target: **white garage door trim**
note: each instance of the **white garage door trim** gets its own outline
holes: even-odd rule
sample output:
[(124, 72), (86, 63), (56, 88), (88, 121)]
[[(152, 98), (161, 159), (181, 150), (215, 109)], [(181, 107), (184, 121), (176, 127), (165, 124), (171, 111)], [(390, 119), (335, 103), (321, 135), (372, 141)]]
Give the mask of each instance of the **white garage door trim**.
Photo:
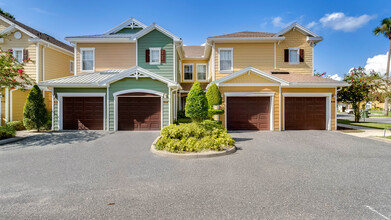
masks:
[(330, 93), (284, 93), (282, 94), (283, 104), (283, 130), (285, 130), (285, 97), (326, 97), (326, 130), (331, 130), (331, 98), (332, 94)]
[[(63, 97), (103, 97), (103, 105), (106, 103), (106, 94), (104, 93), (57, 93), (58, 101), (58, 130), (63, 130)], [(103, 118), (103, 130), (106, 130), (106, 108), (103, 106), (104, 111)]]
[(225, 127), (227, 128), (228, 123), (227, 118), (227, 107), (228, 103), (227, 102), (227, 97), (270, 97), (270, 131), (273, 131), (274, 129), (274, 107), (273, 109), (274, 103), (274, 97), (275, 93), (263, 93), (245, 92), (226, 92), (228, 93), (224, 93), (225, 99), (224, 111), (225, 121)]

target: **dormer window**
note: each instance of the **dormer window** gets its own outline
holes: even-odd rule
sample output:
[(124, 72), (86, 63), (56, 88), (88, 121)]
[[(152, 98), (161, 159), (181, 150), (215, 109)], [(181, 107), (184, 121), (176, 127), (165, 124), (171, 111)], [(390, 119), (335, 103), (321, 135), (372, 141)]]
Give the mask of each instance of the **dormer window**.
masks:
[(299, 48), (287, 48), (289, 49), (285, 49), (284, 54), (284, 62), (288, 62), (290, 64), (299, 64), (300, 62), (304, 62), (304, 50)]

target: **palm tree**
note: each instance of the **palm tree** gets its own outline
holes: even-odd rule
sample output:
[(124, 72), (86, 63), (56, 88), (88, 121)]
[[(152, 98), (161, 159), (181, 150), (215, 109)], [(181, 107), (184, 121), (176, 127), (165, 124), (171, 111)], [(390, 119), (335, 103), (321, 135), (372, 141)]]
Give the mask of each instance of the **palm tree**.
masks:
[[(386, 70), (385, 77), (386, 75), (386, 80), (389, 80), (390, 65), (391, 47), (391, 17), (389, 18), (382, 19), (381, 26), (376, 27), (373, 32), (376, 36), (380, 35), (381, 34), (389, 39), (389, 46), (387, 64)], [(384, 115), (387, 116), (388, 116), (388, 98), (385, 99), (384, 108)]]

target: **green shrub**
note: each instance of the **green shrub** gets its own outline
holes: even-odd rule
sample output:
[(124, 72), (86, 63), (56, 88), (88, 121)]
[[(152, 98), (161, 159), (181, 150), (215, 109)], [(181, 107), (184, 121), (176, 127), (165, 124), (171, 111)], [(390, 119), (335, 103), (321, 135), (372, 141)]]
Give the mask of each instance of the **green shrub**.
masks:
[(216, 84), (214, 83), (208, 87), (207, 93), (206, 91), (206, 95), (208, 102), (209, 106), (212, 107), (215, 105), (221, 105), (222, 103), (221, 93), (220, 92)]
[(15, 137), (16, 133), (15, 129), (13, 127), (7, 126), (1, 126), (0, 129), (0, 139), (4, 139), (8, 138)]
[(190, 123), (193, 121), (189, 118), (178, 118), (177, 121), (177, 123)]
[(24, 126), (22, 121), (13, 121), (11, 122), (6, 123), (6, 126), (9, 127), (13, 127), (14, 129), (14, 130), (18, 131), (27, 129)]
[(175, 124), (164, 127), (161, 132), (161, 138), (157, 141), (156, 146), (156, 150), (165, 150), (171, 152), (198, 152), (206, 150), (210, 150), (221, 151), (226, 147), (230, 147), (234, 146), (235, 142), (227, 132), (219, 123), (211, 120), (207, 120), (201, 123), (192, 123), (175, 125)]
[(177, 114), (177, 118), (179, 119), (182, 118), (187, 118), (185, 114), (185, 111), (183, 110), (178, 110)]
[(193, 85), (189, 92), (189, 93), (186, 99), (185, 114), (186, 116), (190, 118), (194, 121), (199, 122), (208, 117), (208, 102), (205, 94), (199, 82), (197, 80)]
[(48, 120), (46, 107), (44, 101), (44, 99), (42, 93), (40, 89), (37, 85), (34, 85), (29, 94), (27, 98), (27, 100), (24, 106), (23, 117), (23, 123), (26, 128), (30, 130), (31, 129), (36, 129), (39, 131), (41, 127), (45, 126)]
[(49, 112), (49, 110), (47, 116), (48, 114), (48, 120), (46, 124), (44, 125), (44, 129), (48, 131), (50, 131), (52, 128), (52, 112)]

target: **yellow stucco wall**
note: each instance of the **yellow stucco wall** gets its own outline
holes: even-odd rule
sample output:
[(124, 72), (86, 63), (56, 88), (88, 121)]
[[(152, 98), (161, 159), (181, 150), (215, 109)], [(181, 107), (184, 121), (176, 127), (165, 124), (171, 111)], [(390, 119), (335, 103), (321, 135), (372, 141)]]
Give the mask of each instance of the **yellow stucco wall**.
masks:
[(109, 69), (125, 69), (130, 68), (136, 65), (136, 43), (77, 43), (77, 74), (82, 74), (80, 66), (80, 48), (95, 48), (95, 71), (101, 71)]
[[(312, 66), (313, 62), (312, 63), (313, 57), (313, 49), (306, 41), (306, 36), (300, 32), (296, 30), (292, 30), (284, 34), (285, 40), (276, 46), (276, 59), (277, 69), (295, 72), (296, 73), (313, 74)], [(304, 50), (304, 62), (300, 62), (299, 64), (289, 64), (289, 62), (284, 62), (284, 49), (288, 49), (290, 47), (297, 47)]]
[[(232, 92), (249, 92), (270, 93), (274, 93), (274, 107), (273, 105), (274, 113), (274, 130), (277, 131), (279, 130), (279, 104), (278, 104), (280, 99), (279, 94), (279, 87), (220, 87), (219, 89), (223, 97), (223, 103), (220, 107), (220, 109), (225, 109), (225, 94), (223, 93)], [(220, 115), (220, 119), (222, 122), (224, 127), (226, 126), (225, 117), (224, 113), (223, 115)]]
[[(335, 94), (335, 88), (281, 88), (281, 92), (283, 96), (284, 93), (330, 93), (332, 94), (331, 99), (330, 114), (331, 112), (331, 130), (336, 130), (336, 122), (335, 107), (336, 101), (334, 96)], [(284, 110), (281, 110), (281, 117), (282, 121), (284, 120), (283, 111)], [(281, 102), (281, 109), (283, 109), (284, 109), (283, 102)]]
[(71, 62), (69, 62), (74, 60), (74, 57), (50, 48), (45, 47), (44, 51), (44, 55), (45, 59), (44, 67), (45, 71), (44, 80), (48, 80), (58, 78), (74, 75), (71, 71), (70, 67)]

